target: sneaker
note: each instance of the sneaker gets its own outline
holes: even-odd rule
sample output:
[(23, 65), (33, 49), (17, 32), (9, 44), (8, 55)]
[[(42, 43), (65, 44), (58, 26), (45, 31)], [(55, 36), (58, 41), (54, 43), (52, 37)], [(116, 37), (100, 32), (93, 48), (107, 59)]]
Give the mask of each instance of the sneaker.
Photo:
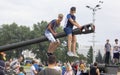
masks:
[(76, 52), (75, 54), (74, 52), (74, 57), (79, 57)]
[(74, 56), (74, 54), (70, 51), (68, 51), (67, 54), (69, 56)]

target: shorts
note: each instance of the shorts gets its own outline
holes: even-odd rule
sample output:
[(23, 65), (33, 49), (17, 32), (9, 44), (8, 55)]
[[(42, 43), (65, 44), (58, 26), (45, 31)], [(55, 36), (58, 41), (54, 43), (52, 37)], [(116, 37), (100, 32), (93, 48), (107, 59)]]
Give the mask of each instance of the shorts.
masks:
[(51, 32), (45, 32), (45, 35), (50, 42), (56, 42), (56, 40)]
[(115, 58), (119, 59), (119, 53), (114, 53), (113, 56), (113, 58)]
[(64, 28), (64, 32), (68, 35), (73, 33), (72, 32), (73, 29), (69, 27), (65, 27), (67, 28)]

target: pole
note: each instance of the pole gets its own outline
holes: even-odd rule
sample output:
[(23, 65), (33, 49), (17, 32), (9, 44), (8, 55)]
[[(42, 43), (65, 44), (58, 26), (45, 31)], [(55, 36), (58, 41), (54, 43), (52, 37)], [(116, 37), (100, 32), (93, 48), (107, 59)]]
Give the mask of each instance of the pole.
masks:
[[(95, 53), (96, 55), (95, 48), (95, 31), (93, 34), (93, 63), (94, 63), (96, 59), (95, 58)], [(93, 9), (93, 24), (95, 24), (95, 9)]]
[[(88, 8), (91, 10), (92, 10), (92, 23), (95, 24), (96, 19), (95, 21), (95, 16), (96, 12), (95, 14), (96, 11), (102, 9), (98, 7), (100, 7), (100, 4), (97, 4), (94, 8), (90, 6), (85, 6)], [(95, 32), (93, 32), (92, 40), (93, 46), (92, 45), (93, 49), (93, 63), (94, 63), (96, 59), (95, 58), (96, 53), (95, 48), (95, 41), (96, 43), (95, 38)], [(103, 3), (103, 1), (99, 1), (99, 3)]]

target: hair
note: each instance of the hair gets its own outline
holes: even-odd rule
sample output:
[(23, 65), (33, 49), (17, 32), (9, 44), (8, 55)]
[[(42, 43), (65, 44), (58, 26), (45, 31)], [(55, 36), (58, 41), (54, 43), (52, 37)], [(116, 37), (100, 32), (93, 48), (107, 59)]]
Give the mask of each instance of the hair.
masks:
[(25, 68), (21, 67), (19, 69), (20, 72), (24, 71), (24, 69)]
[(115, 41), (118, 41), (118, 39), (115, 39)]
[(24, 60), (24, 56), (22, 55), (20, 55), (19, 54), (18, 59), (22, 57)]
[(95, 61), (94, 66), (97, 66), (97, 62), (96, 63)]
[(32, 64), (37, 63), (37, 59), (33, 59), (32, 62)]
[(50, 55), (48, 59), (48, 63), (50, 64), (54, 64), (56, 61), (56, 56), (54, 55)]
[(76, 11), (76, 7), (71, 7), (70, 10), (72, 11)]
[(105, 40), (108, 41), (109, 41), (109, 39)]
[(4, 60), (3, 57), (2, 53), (1, 55), (0, 53), (0, 60)]
[(59, 17), (63, 18), (63, 14), (58, 14), (58, 18)]

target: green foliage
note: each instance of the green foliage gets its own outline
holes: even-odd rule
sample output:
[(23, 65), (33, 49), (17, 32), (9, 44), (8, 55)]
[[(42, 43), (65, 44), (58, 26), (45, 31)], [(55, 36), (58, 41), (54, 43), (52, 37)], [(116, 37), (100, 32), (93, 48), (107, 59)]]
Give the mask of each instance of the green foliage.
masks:
[[(13, 24), (8, 25), (10, 24), (3, 24), (0, 30), (0, 35), (1, 37), (0, 42), (1, 40), (0, 45), (4, 45), (18, 42), (23, 41), (31, 38), (29, 36), (30, 32), (30, 28), (25, 26), (19, 26), (15, 23), (11, 23)], [(21, 54), (22, 50), (28, 49), (26, 48), (28, 47), (24, 47), (20, 48), (9, 51), (5, 52), (7, 53), (7, 58), (9, 59), (10, 58), (17, 57)]]
[(88, 52), (87, 57), (87, 63), (89, 64), (93, 63), (93, 50), (92, 46), (91, 46)]
[(101, 63), (103, 63), (103, 60), (102, 55), (100, 51), (100, 49), (96, 57), (96, 62)]
[(82, 54), (78, 54), (79, 56), (79, 60), (82, 60), (87, 61), (87, 58)]

